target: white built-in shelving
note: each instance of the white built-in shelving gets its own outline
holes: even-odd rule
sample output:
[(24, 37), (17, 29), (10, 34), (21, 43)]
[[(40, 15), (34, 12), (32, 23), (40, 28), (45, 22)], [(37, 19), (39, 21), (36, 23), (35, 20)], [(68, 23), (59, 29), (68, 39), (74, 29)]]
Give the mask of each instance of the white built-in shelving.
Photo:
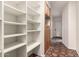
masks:
[(16, 49), (25, 45), (26, 45), (26, 43), (20, 42), (15, 42), (13, 43), (10, 44), (6, 45), (5, 44), (4, 53), (6, 53)]
[(9, 35), (5, 35), (4, 38), (14, 37), (26, 35), (26, 33), (22, 33), (24, 34), (15, 34)]
[(35, 23), (40, 24), (40, 22), (30, 19), (27, 21), (30, 23)]
[(36, 42), (32, 43), (32, 44), (27, 46), (28, 50), (27, 48), (27, 53), (29, 53), (31, 51), (35, 48), (39, 46), (40, 44), (40, 42)]
[[(40, 7), (40, 2), (37, 1), (33, 2), (34, 1), (30, 2), (28, 0), (27, 5), (27, 53), (29, 54), (27, 54), (29, 57), (30, 51), (31, 51), (35, 49), (40, 46), (40, 41), (38, 40), (40, 40), (39, 36), (40, 38), (40, 34), (41, 30), (40, 32), (41, 25), (39, 24), (41, 24), (40, 20), (41, 22), (40, 17), (40, 10), (39, 12)], [(39, 4), (37, 4), (38, 2)], [(38, 10), (37, 11), (37, 9), (38, 9)], [(38, 37), (38, 38), (37, 39), (37, 37)], [(37, 48), (37, 50), (38, 50), (38, 49)]]
[(22, 23), (12, 22), (4, 21), (5, 24), (16, 25), (26, 25), (26, 23)]
[(0, 18), (1, 21), (3, 19), (1, 18)]
[(2, 2), (0, 0), (0, 58), (2, 55)]
[(29, 30), (26, 32), (40, 32), (40, 30)]
[(18, 15), (25, 14), (25, 12), (14, 7), (5, 3), (4, 6), (5, 10), (4, 8), (5, 11), (10, 13), (14, 15)]
[(1, 54), (1, 49), (0, 52)]
[(40, 15), (38, 11), (35, 10), (29, 6), (27, 6), (27, 10), (28, 10), (32, 12), (28, 14), (34, 14), (32, 15), (39, 16)]
[[(1, 2), (0, 0), (0, 57), (25, 57), (29, 56), (29, 54), (35, 53), (40, 54), (36, 52), (38, 51), (42, 51), (39, 49), (43, 48), (39, 46), (43, 45), (41, 44), (42, 32), (42, 28), (43, 28), (41, 24), (44, 22), (42, 22), (44, 18), (43, 17), (41, 14), (43, 14), (41, 7), (41, 5), (42, 5), (44, 4), (39, 2), (41, 1), (5, 1)], [(33, 53), (30, 53), (31, 52)]]
[[(20, 51), (23, 50), (21, 49), (26, 50), (26, 8), (25, 9), (26, 5), (26, 1), (5, 1), (4, 4), (4, 18), (3, 22), (4, 26), (4, 39), (3, 37), (4, 41), (4, 49), (3, 54), (4, 52), (4, 57), (9, 57), (14, 56), (12, 57), (22, 56), (26, 56), (26, 52), (24, 51)], [(19, 54), (12, 52), (15, 51), (19, 53)], [(25, 49), (23, 49), (24, 47)], [(24, 54), (21, 54), (22, 53)]]

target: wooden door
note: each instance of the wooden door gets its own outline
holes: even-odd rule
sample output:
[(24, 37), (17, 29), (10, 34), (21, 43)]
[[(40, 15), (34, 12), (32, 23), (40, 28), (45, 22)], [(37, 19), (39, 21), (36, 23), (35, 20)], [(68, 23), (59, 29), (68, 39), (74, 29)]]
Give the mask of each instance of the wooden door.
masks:
[(50, 22), (49, 24), (50, 20), (46, 20), (45, 23), (45, 43), (44, 41), (45, 45), (45, 54), (46, 52), (49, 48), (51, 46), (50, 35)]
[(45, 8), (45, 37), (44, 44), (45, 42), (44, 47), (44, 51), (45, 49), (44, 53), (46, 53), (46, 52), (49, 48), (51, 45), (51, 39), (50, 41), (51, 34), (50, 36), (51, 32), (50, 34), (51, 30), (50, 29), (51, 25), (50, 14), (49, 6), (48, 8), (47, 2), (46, 1)]

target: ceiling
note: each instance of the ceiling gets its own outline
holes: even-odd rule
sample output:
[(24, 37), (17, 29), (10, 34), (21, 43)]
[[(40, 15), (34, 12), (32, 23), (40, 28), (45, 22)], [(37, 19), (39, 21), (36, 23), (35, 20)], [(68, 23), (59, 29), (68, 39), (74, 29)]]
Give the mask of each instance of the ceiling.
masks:
[(51, 7), (53, 11), (51, 12), (53, 12), (53, 16), (56, 17), (63, 16), (61, 14), (64, 7), (67, 3), (67, 1), (51, 1), (49, 2)]

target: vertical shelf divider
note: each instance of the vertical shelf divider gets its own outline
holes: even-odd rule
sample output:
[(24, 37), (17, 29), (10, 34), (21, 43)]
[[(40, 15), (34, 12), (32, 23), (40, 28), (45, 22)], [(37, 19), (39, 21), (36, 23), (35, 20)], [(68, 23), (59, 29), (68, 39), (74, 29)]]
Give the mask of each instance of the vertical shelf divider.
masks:
[(2, 57), (4, 57), (4, 1), (2, 1)]

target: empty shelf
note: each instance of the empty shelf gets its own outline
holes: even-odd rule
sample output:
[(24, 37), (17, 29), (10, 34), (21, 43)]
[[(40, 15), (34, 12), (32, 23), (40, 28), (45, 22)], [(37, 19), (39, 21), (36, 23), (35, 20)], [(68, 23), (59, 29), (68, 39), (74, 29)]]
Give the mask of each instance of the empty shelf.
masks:
[(4, 38), (14, 37), (19, 36), (26, 35), (26, 33), (22, 33), (24, 34), (15, 34), (9, 35), (5, 35)]
[(36, 23), (40, 24), (41, 23), (30, 19), (28, 21), (31, 23)]
[(18, 23), (14, 22), (4, 21), (5, 24), (9, 24), (16, 25), (26, 25), (26, 23)]
[(26, 43), (18, 42), (14, 42), (16, 43), (12, 43), (5, 46), (4, 53), (10, 52), (11, 51), (21, 47), (25, 45), (26, 45)]
[(40, 32), (40, 30), (29, 30), (26, 32)]
[(40, 42), (36, 42), (32, 44), (27, 46), (27, 53), (34, 49), (35, 48), (40, 45)]
[(11, 6), (12, 5), (4, 4), (4, 6), (5, 10), (4, 8), (5, 11), (14, 15), (19, 15), (24, 14), (26, 13), (21, 10), (17, 9), (16, 8)]
[(38, 10), (35, 10), (29, 6), (27, 6), (28, 11), (29, 13), (37, 16), (38, 15), (39, 15), (41, 14), (36, 11)]

